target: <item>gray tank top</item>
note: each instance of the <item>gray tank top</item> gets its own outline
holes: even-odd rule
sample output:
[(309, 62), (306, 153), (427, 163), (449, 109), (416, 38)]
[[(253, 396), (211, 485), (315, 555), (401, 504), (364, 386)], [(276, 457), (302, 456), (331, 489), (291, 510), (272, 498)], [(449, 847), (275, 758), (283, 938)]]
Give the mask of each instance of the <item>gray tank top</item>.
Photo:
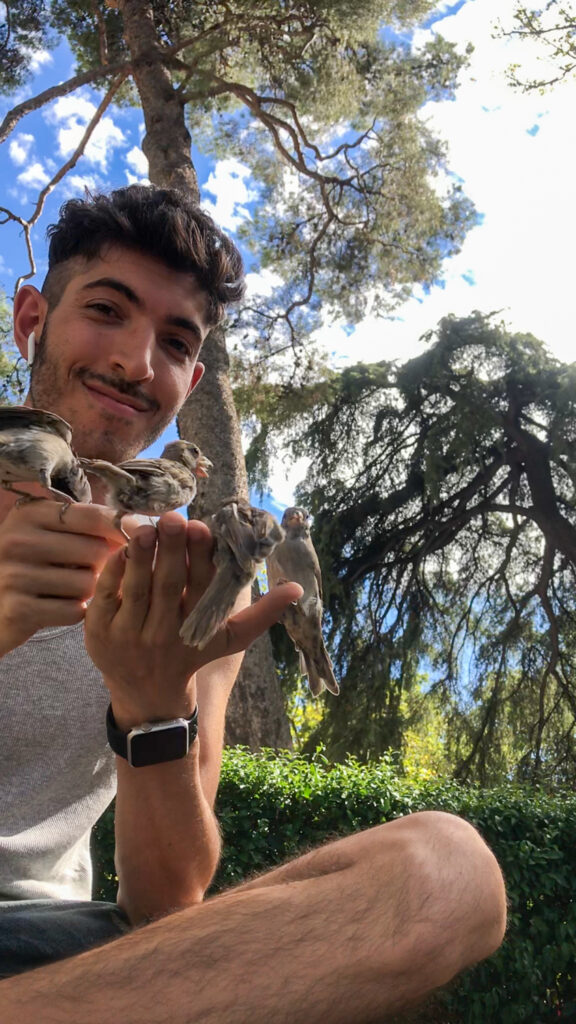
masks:
[(91, 828), (115, 795), (115, 758), (106, 741), (105, 712), (110, 698), (99, 673), (85, 651), (83, 623), (76, 626), (44, 629), (0, 660), (0, 900), (29, 899), (62, 899), (85, 900), (91, 897), (92, 876), (89, 845)]

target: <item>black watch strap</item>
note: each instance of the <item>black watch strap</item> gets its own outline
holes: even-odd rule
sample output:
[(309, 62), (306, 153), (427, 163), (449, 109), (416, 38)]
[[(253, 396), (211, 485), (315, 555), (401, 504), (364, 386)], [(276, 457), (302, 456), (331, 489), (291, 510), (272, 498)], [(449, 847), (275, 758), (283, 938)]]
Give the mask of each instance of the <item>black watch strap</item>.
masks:
[(190, 718), (180, 718), (166, 721), (146, 722), (126, 732), (119, 729), (113, 715), (112, 706), (108, 705), (106, 717), (106, 724), (108, 743), (113, 751), (136, 767), (160, 763), (185, 757), (197, 736), (198, 728), (198, 709), (197, 705)]

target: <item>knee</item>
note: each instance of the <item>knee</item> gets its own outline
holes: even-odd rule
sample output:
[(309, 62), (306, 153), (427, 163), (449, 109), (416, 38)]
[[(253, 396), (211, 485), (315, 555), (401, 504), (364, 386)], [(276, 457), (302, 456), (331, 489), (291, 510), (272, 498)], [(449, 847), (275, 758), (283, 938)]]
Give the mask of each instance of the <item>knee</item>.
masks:
[(491, 939), (493, 946), (488, 952), (493, 952), (502, 942), (506, 925), (506, 896), (503, 876), (498, 861), (476, 828), (462, 818), (450, 813), (430, 811), (412, 815), (412, 823), (415, 829), (420, 831), (421, 857), (427, 867), (449, 887), (454, 885), (454, 896), (464, 901), (466, 912), (476, 917)]
[(413, 814), (382, 827), (396, 830), (395, 840), (405, 888), (404, 909), (406, 916), (415, 923), (414, 931), (424, 956), (428, 948), (436, 959), (441, 952), (445, 954), (447, 971), (450, 976), (495, 952), (503, 940), (506, 924), (506, 897), (503, 877), (497, 860), (476, 829), (463, 819), (445, 812), (426, 811)]

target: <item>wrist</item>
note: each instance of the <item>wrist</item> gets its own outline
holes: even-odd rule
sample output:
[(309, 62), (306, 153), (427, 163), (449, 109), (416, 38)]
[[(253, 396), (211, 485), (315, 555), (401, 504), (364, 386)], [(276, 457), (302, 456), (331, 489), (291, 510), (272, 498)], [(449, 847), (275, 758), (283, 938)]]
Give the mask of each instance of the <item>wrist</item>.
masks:
[(147, 722), (126, 732), (119, 728), (115, 720), (111, 705), (109, 705), (106, 717), (106, 725), (108, 742), (112, 750), (121, 758), (125, 760), (133, 767), (147, 767), (186, 758), (194, 747), (198, 732), (198, 708), (196, 707), (192, 715), (186, 718), (180, 716), (175, 719), (153, 723)]
[(162, 688), (154, 693), (136, 693), (128, 695), (115, 691), (112, 683), (104, 679), (109, 690), (113, 715), (118, 728), (126, 732), (147, 722), (157, 722), (180, 718), (189, 718), (193, 713), (197, 703), (196, 680), (193, 676), (184, 689), (176, 693), (166, 693)]

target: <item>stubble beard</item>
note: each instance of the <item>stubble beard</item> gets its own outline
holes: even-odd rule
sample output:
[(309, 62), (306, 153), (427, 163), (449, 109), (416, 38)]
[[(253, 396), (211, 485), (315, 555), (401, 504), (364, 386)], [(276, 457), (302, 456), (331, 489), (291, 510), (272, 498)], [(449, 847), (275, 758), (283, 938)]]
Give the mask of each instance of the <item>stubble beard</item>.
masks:
[[(47, 317), (37, 346), (30, 377), (29, 397), (34, 408), (54, 412), (69, 422), (73, 432), (72, 445), (76, 454), (84, 458), (103, 459), (116, 464), (134, 458), (158, 439), (174, 417), (174, 414), (164, 417), (137, 440), (127, 441), (118, 430), (118, 418), (102, 410), (100, 430), (85, 427), (66, 411), (66, 390), (70, 378), (63, 378), (58, 361), (51, 358), (48, 337), (48, 319)], [(75, 374), (80, 389), (81, 374)]]

